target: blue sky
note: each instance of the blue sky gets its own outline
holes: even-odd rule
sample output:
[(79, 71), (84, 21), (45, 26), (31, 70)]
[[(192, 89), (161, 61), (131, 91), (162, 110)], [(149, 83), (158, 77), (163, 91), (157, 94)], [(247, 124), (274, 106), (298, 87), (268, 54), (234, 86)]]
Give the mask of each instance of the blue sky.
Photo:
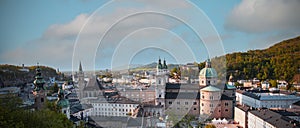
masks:
[[(263, 49), (283, 40), (300, 35), (300, 16), (298, 15), (300, 2), (296, 0), (287, 1), (283, 0), (237, 0), (224, 1), (214, 0), (170, 1), (140, 1), (134, 0), (130, 1), (80, 0), (75, 1), (67, 0), (31, 0), (27, 1), (7, 0), (2, 0), (0, 6), (0, 14), (1, 18), (0, 25), (0, 40), (1, 44), (0, 51), (0, 63), (5, 64), (17, 64), (34, 65), (36, 62), (63, 70), (71, 70), (73, 66), (78, 65), (79, 60), (83, 61), (83, 65), (86, 70), (112, 68), (113, 65), (117, 66), (122, 66), (128, 63), (135, 64), (146, 64), (157, 60), (158, 57), (165, 58), (170, 63), (185, 63), (195, 61), (200, 62), (204, 61), (207, 57), (212, 57), (234, 52), (242, 52), (255, 49)], [(178, 21), (178, 19), (163, 15), (145, 13), (127, 18), (114, 25), (103, 39), (100, 38), (111, 24), (116, 22), (117, 18), (130, 14), (145, 11), (160, 11), (180, 17), (187, 23), (190, 23), (195, 26), (189, 26)], [(201, 31), (199, 39), (195, 33), (189, 27)], [(214, 32), (213, 28), (220, 35), (205, 35), (205, 33)], [(123, 58), (129, 54), (127, 60)], [(139, 51), (131, 53), (126, 51)], [(221, 50), (220, 43), (224, 49)], [(140, 48), (145, 46), (145, 50)], [(212, 29), (209, 25), (213, 25)], [(190, 56), (193, 54), (194, 58)]]

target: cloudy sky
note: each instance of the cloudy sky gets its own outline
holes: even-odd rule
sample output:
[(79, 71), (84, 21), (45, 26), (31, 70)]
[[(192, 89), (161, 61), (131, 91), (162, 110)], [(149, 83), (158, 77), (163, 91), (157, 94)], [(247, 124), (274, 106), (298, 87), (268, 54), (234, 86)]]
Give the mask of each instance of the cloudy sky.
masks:
[(53, 0), (49, 1), (31, 0), (27, 1), (7, 0), (2, 0), (0, 3), (0, 14), (1, 18), (0, 25), (0, 40), (1, 44), (0, 51), (0, 64), (33, 65), (38, 62), (62, 70), (71, 70), (73, 66), (77, 70), (79, 60), (82, 61), (85, 70), (100, 69), (119, 67), (130, 64), (146, 64), (155, 61), (159, 58), (165, 58), (168, 63), (184, 63), (196, 61), (201, 62), (208, 58), (234, 52), (242, 52), (255, 49), (263, 49), (283, 40), (300, 35), (300, 0), (232, 0), (228, 1), (210, 0), (203, 0), (181, 1), (167, 0), (163, 1), (157, 0), (146, 1), (142, 0), (119, 0), (114, 1), (96, 0)]

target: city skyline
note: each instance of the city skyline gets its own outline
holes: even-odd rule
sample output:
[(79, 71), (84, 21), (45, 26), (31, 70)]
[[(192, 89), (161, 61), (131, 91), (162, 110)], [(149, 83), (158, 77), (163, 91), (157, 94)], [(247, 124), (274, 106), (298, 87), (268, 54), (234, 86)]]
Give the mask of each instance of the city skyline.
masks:
[[(203, 15), (207, 17), (218, 34), (217, 37), (213, 36), (204, 36), (198, 39), (188, 26), (184, 25), (173, 19), (165, 16), (161, 17), (154, 15), (145, 15), (131, 18), (127, 21), (120, 23), (117, 30), (112, 29), (114, 38), (126, 39), (121, 41), (128, 44), (129, 48), (135, 49), (134, 45), (157, 43), (162, 44), (162, 47), (150, 47), (142, 49), (131, 58), (130, 62), (133, 64), (147, 64), (152, 62), (159, 57), (164, 58), (170, 63), (180, 63), (175, 57), (179, 57), (163, 50), (163, 46), (177, 50), (179, 54), (183, 55), (187, 52), (178, 50), (178, 47), (183, 44), (182, 38), (190, 48), (195, 57), (182, 61), (185, 62), (193, 62), (193, 58), (198, 62), (202, 62), (209, 57), (213, 57), (235, 52), (242, 52), (255, 49), (264, 49), (283, 40), (300, 35), (300, 16), (298, 15), (300, 2), (296, 0), (288, 1), (280, 0), (271, 2), (267, 0), (236, 0), (227, 2), (221, 1), (181, 1), (178, 3), (168, 1), (160, 4), (165, 6), (153, 8), (157, 1), (133, 1), (129, 2), (111, 1), (95, 1), (91, 0), (75, 1), (64, 1), (33, 1), (33, 3), (21, 1), (2, 1), (1, 5), (0, 14), (2, 16), (1, 27), (1, 35), (0, 64), (30, 65), (34, 65), (38, 62), (53, 67), (58, 68), (62, 71), (70, 71), (73, 64), (76, 70), (80, 59), (86, 65), (85, 70), (91, 70), (93, 66), (87, 64), (85, 58), (91, 56), (86, 54), (90, 50), (89, 43), (91, 38), (99, 36), (99, 32), (105, 32), (102, 28), (115, 18), (125, 13), (130, 13), (136, 11), (143, 11), (144, 8), (156, 9), (167, 8), (170, 13), (177, 11), (186, 14), (194, 13), (193, 7), (200, 9)], [(119, 41), (108, 39), (100, 46), (94, 56), (96, 69), (111, 69), (112, 56), (118, 46)], [(94, 19), (96, 24), (87, 27), (88, 32), (83, 35), (82, 40), (86, 48), (80, 53), (81, 57), (77, 58), (76, 63), (72, 64), (75, 44), (78, 39), (79, 32), (82, 30), (88, 21), (88, 19)], [(223, 52), (219, 52), (214, 55), (209, 55), (208, 50), (205, 43), (215, 46), (213, 43), (220, 41), (217, 39), (222, 39)], [(126, 31), (135, 28), (144, 28), (146, 29), (135, 32)], [(103, 5), (112, 7), (97, 12)], [(155, 23), (148, 23), (153, 17), (157, 18)], [(194, 17), (190, 20), (197, 21), (203, 20), (198, 17)], [(134, 36), (126, 37), (131, 34)], [(203, 42), (204, 39), (209, 42)]]

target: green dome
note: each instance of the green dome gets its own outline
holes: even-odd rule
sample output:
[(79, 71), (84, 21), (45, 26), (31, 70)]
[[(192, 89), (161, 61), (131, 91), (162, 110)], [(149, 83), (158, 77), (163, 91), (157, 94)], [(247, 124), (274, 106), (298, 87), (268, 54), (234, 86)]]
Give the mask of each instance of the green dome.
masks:
[(61, 107), (62, 108), (66, 108), (70, 106), (69, 101), (66, 99), (59, 99), (56, 103), (56, 105)]
[(200, 71), (199, 76), (202, 77), (207, 77), (211, 78), (215, 77), (216, 78), (217, 77), (217, 73), (215, 69), (213, 68), (204, 68)]

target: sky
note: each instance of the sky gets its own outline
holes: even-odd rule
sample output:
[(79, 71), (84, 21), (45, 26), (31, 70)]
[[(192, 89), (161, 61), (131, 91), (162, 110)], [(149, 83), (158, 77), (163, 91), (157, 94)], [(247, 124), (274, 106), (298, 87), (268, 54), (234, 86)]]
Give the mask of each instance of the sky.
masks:
[(235, 52), (244, 52), (250, 50), (267, 48), (283, 40), (295, 37), (300, 35), (300, 0), (231, 0), (227, 1), (211, 0), (150, 0), (62, 0), (30, 0), (26, 1), (10, 0), (2, 0), (0, 3), (0, 14), (1, 18), (0, 25), (0, 40), (1, 44), (0, 51), (0, 64), (30, 65), (34, 65), (38, 62), (43, 65), (58, 68), (63, 71), (77, 70), (80, 60), (84, 70), (115, 69), (126, 67), (131, 64), (147, 64), (158, 60), (158, 58), (166, 59), (168, 63), (175, 63), (202, 62), (209, 58)]

